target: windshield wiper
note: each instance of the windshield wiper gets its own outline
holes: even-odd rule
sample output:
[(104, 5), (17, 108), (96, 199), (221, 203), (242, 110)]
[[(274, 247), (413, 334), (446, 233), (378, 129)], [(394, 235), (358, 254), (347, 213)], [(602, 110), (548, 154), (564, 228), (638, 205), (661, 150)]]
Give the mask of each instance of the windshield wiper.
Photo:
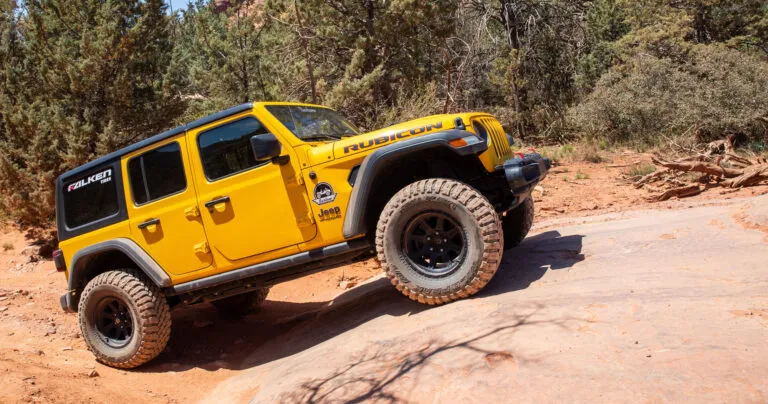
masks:
[(318, 140), (330, 140), (335, 141), (340, 140), (340, 138), (326, 134), (313, 134), (315, 135), (306, 136), (301, 139), (305, 141)]

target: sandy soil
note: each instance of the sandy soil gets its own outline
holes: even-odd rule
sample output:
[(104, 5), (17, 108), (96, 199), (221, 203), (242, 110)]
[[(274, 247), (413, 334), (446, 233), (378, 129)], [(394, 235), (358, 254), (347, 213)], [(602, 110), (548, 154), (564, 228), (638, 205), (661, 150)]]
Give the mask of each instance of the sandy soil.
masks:
[[(57, 300), (65, 287), (64, 277), (55, 271), (50, 261), (31, 262), (20, 253), (29, 243), (19, 231), (7, 226), (0, 233), (0, 402), (113, 402), (117, 396), (126, 401), (137, 400), (148, 402), (186, 402), (202, 398), (220, 382), (243, 373), (250, 365), (243, 353), (252, 352), (294, 327), (320, 309), (334, 304), (334, 298), (346, 289), (380, 273), (374, 261), (360, 263), (320, 273), (273, 287), (262, 312), (239, 320), (222, 318), (209, 306), (198, 310), (182, 309), (173, 312), (174, 328), (169, 346), (155, 361), (135, 371), (116, 370), (95, 363), (80, 335), (75, 315), (62, 313)], [(675, 201), (650, 205), (644, 198), (647, 194), (630, 186), (620, 175), (628, 169), (623, 165), (646, 157), (632, 154), (617, 154), (610, 164), (577, 163), (556, 167), (542, 185), (543, 193), (535, 193), (537, 218), (577, 218), (651, 206), (656, 209), (673, 209), (725, 198), (739, 198), (768, 193), (768, 186), (755, 187), (725, 194), (716, 188), (686, 201), (686, 205)], [(765, 319), (766, 312), (757, 314)], [(493, 363), (498, 357), (487, 359)], [(257, 392), (245, 391), (252, 396)]]

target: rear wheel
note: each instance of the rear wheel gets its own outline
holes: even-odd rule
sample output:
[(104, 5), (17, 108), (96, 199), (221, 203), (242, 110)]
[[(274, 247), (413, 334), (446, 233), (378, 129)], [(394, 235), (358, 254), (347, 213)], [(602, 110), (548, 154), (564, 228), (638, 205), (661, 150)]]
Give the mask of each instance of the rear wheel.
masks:
[(504, 245), (505, 249), (510, 249), (519, 245), (526, 237), (532, 226), (534, 218), (534, 204), (533, 199), (529, 196), (524, 202), (507, 213), (502, 219), (504, 236)]
[(242, 316), (257, 311), (266, 299), (269, 292), (270, 287), (263, 287), (251, 292), (245, 293), (214, 301), (211, 303), (223, 314), (237, 316)]
[(120, 368), (134, 368), (151, 360), (161, 353), (169, 340), (171, 328), (170, 310), (165, 297), (159, 289), (141, 273), (133, 269), (120, 269), (106, 272), (97, 276), (86, 285), (79, 302), (79, 323), (84, 340), (98, 361), (110, 366)]
[(489, 201), (475, 189), (458, 181), (446, 179), (429, 179), (416, 182), (402, 189), (387, 203), (379, 219), (376, 235), (376, 244), (378, 260), (397, 289), (413, 300), (429, 305), (442, 304), (470, 296), (480, 291), (494, 275), (500, 263), (502, 250), (502, 233), (500, 220)]

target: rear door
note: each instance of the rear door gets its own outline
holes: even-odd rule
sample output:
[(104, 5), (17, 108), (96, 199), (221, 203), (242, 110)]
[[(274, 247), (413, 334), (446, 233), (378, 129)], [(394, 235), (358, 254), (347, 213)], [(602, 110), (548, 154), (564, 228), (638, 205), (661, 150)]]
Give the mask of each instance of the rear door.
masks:
[[(293, 151), (279, 135), (275, 134), (283, 144), (280, 161), (256, 161), (253, 155), (250, 137), (268, 135), (271, 131), (256, 117), (249, 113), (189, 131), (187, 137), (193, 164), (203, 221), (212, 246), (231, 263), (235, 261), (298, 244), (313, 238), (317, 229), (311, 219), (305, 188), (298, 174), (298, 163)], [(217, 262), (217, 271), (222, 269), (231, 264)]]
[(171, 274), (179, 275), (203, 269), (211, 265), (212, 260), (198, 205), (196, 193), (190, 173), (191, 168), (187, 153), (186, 140), (183, 136), (147, 147), (128, 156), (122, 161), (126, 187), (127, 205), (131, 230), (134, 240), (142, 246), (158, 263), (161, 267)]

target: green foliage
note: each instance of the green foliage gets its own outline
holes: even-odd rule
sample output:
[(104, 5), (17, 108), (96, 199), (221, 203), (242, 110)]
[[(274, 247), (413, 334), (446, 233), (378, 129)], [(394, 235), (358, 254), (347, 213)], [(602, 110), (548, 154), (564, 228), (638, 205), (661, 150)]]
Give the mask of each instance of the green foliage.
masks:
[(727, 133), (743, 133), (755, 140), (762, 139), (766, 134), (768, 107), (768, 63), (762, 62), (759, 58), (717, 45), (696, 45), (690, 49), (688, 60), (682, 63), (666, 58), (659, 58), (648, 55), (638, 55), (622, 66), (613, 69), (600, 79), (594, 91), (570, 111), (571, 122), (579, 130), (593, 138), (606, 138), (613, 142), (626, 143), (653, 144), (666, 137), (688, 135), (703, 143), (718, 138)]
[(177, 120), (181, 123), (239, 104), (255, 100), (271, 100), (276, 98), (277, 86), (274, 80), (270, 79), (274, 75), (275, 61), (265, 60), (266, 49), (263, 34), (270, 29), (269, 21), (264, 19), (261, 13), (254, 12), (255, 1), (245, 0), (223, 10), (218, 8), (215, 3), (198, 0), (178, 15), (180, 19), (174, 23), (175, 41), (171, 65), (167, 74), (169, 80), (176, 80), (182, 98), (186, 103), (186, 113)]
[(0, 215), (31, 226), (48, 224), (53, 215), (53, 183), (58, 174), (117, 148), (220, 109), (251, 100), (309, 101), (335, 107), (364, 129), (373, 129), (416, 117), (445, 112), (484, 110), (495, 114), (513, 137), (561, 145), (543, 150), (556, 160), (603, 162), (601, 152), (615, 146), (654, 147), (675, 138), (677, 144), (703, 142), (732, 133), (747, 134), (749, 148), (764, 154), (768, 138), (768, 4), (763, 0), (285, 0), (193, 0), (185, 10), (169, 16), (162, 0), (0, 0), (0, 167)]
[(14, 245), (10, 242), (4, 242), (2, 245), (3, 251), (7, 251), (12, 250), (14, 249)]
[(629, 168), (628, 175), (634, 179), (638, 179), (650, 174), (656, 171), (657, 169), (655, 165), (648, 163), (642, 163), (640, 164), (634, 164)]
[(164, 92), (164, 69), (168, 62), (172, 45), (168, 33), (168, 20), (162, 0), (117, 0), (113, 1), (33, 0), (24, 3), (24, 11), (10, 6), (2, 10), (3, 43), (0, 70), (6, 84), (0, 105), (0, 208), (28, 224), (45, 224), (53, 215), (53, 183), (58, 174), (119, 147), (151, 135), (170, 125), (174, 115), (182, 112), (174, 95)]
[(582, 173), (581, 170), (577, 170), (575, 177), (576, 180), (585, 180), (590, 179), (590, 178), (589, 174), (585, 173)]

